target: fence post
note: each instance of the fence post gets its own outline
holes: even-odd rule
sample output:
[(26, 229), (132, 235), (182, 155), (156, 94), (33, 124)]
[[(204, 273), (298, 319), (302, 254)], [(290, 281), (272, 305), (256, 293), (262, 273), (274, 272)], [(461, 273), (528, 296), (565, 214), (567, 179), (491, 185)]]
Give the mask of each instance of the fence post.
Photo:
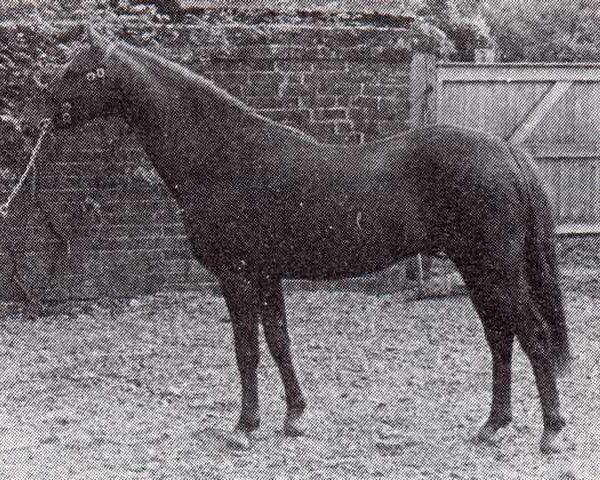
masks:
[[(410, 123), (412, 128), (436, 123), (437, 77), (437, 57), (431, 54), (419, 53), (415, 53), (412, 59), (410, 73)], [(431, 263), (430, 259), (424, 259), (420, 254), (407, 260), (406, 275), (408, 280), (417, 280), (421, 287), (424, 283), (425, 279), (430, 276)]]
[(410, 72), (410, 123), (413, 128), (424, 125), (435, 124), (436, 120), (437, 78), (437, 57), (431, 54), (415, 53), (412, 58)]

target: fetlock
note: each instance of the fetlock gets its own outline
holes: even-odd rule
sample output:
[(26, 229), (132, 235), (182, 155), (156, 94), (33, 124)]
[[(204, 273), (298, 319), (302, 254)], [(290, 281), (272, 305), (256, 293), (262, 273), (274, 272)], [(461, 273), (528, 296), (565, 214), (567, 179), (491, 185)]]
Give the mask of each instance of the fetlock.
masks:
[(544, 424), (544, 430), (555, 432), (562, 430), (566, 425), (566, 421), (559, 415), (554, 415), (550, 416), (544, 416), (543, 420)]
[(488, 420), (488, 424), (493, 428), (497, 430), (505, 427), (512, 422), (513, 418), (511, 413), (507, 413), (503, 414), (492, 414)]
[(298, 437), (304, 435), (305, 431), (305, 427), (303, 423), (302, 418), (305, 409), (305, 405), (292, 408), (288, 409), (284, 422), (284, 426), (283, 431), (286, 436)]
[(241, 416), (236, 426), (236, 429), (248, 433), (257, 430), (260, 426), (260, 417), (258, 416), (247, 417)]

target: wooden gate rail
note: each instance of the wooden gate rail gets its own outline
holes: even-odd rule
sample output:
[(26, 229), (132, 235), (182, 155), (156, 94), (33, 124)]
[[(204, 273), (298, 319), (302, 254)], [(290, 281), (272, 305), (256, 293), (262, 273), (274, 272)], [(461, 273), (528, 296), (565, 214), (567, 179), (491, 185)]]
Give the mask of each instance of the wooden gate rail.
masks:
[[(434, 59), (429, 58), (425, 60), (418, 59), (417, 61), (434, 62), (437, 67), (437, 79), (438, 83), (451, 82), (508, 82), (559, 82), (563, 81), (580, 82), (600, 82), (600, 64), (596, 63), (481, 63), (455, 62), (438, 62)], [(430, 57), (428, 54), (423, 57)], [(415, 58), (420, 57), (416, 54)]]

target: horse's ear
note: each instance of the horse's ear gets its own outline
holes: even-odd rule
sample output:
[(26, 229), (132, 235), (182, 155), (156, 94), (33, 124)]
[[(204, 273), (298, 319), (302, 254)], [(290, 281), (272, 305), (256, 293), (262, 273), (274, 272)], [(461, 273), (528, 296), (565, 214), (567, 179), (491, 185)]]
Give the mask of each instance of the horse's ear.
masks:
[(91, 46), (104, 52), (108, 48), (111, 43), (111, 41), (106, 38), (95, 30), (95, 29), (88, 25), (85, 29), (85, 33), (86, 39)]
[(84, 36), (86, 28), (83, 24), (79, 24), (66, 29), (66, 30), (55, 33), (55, 38), (58, 42), (63, 44), (70, 43), (76, 41), (80, 41), (83, 36)]

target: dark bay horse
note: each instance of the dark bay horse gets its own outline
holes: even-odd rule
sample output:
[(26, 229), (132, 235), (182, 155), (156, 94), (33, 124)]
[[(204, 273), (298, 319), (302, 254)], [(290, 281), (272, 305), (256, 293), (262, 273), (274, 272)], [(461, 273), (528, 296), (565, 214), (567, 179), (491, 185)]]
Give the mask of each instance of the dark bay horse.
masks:
[(543, 412), (542, 450), (548, 452), (559, 449), (558, 433), (566, 425), (560, 413), (556, 376), (567, 367), (570, 356), (560, 289), (557, 280), (552, 217), (549, 203), (527, 153), (493, 136), (450, 126), (433, 126), (415, 129), (394, 137), (358, 146), (326, 145), (301, 132), (265, 118), (200, 75), (148, 51), (120, 42), (111, 42), (89, 29), (87, 44), (76, 53), (63, 72), (47, 86), (40, 99), (41, 114), (51, 117), (56, 128), (64, 128), (102, 116), (121, 115), (136, 131), (150, 160), (178, 203), (193, 252), (199, 261), (218, 277), (230, 313), (242, 390), (241, 413), (232, 437), (245, 446), (247, 433), (259, 427), (257, 368), (259, 358), (258, 323), (262, 322), (266, 341), (282, 376), (287, 406), (284, 433), (299, 436), (305, 403), (292, 362), (281, 284), (282, 279), (334, 279), (377, 271), (418, 252), (445, 252), (461, 272), (482, 322), (493, 360), (493, 396), (490, 416), (479, 432), (479, 440), (488, 440), (511, 421), (511, 355), (515, 335), (532, 364)]

